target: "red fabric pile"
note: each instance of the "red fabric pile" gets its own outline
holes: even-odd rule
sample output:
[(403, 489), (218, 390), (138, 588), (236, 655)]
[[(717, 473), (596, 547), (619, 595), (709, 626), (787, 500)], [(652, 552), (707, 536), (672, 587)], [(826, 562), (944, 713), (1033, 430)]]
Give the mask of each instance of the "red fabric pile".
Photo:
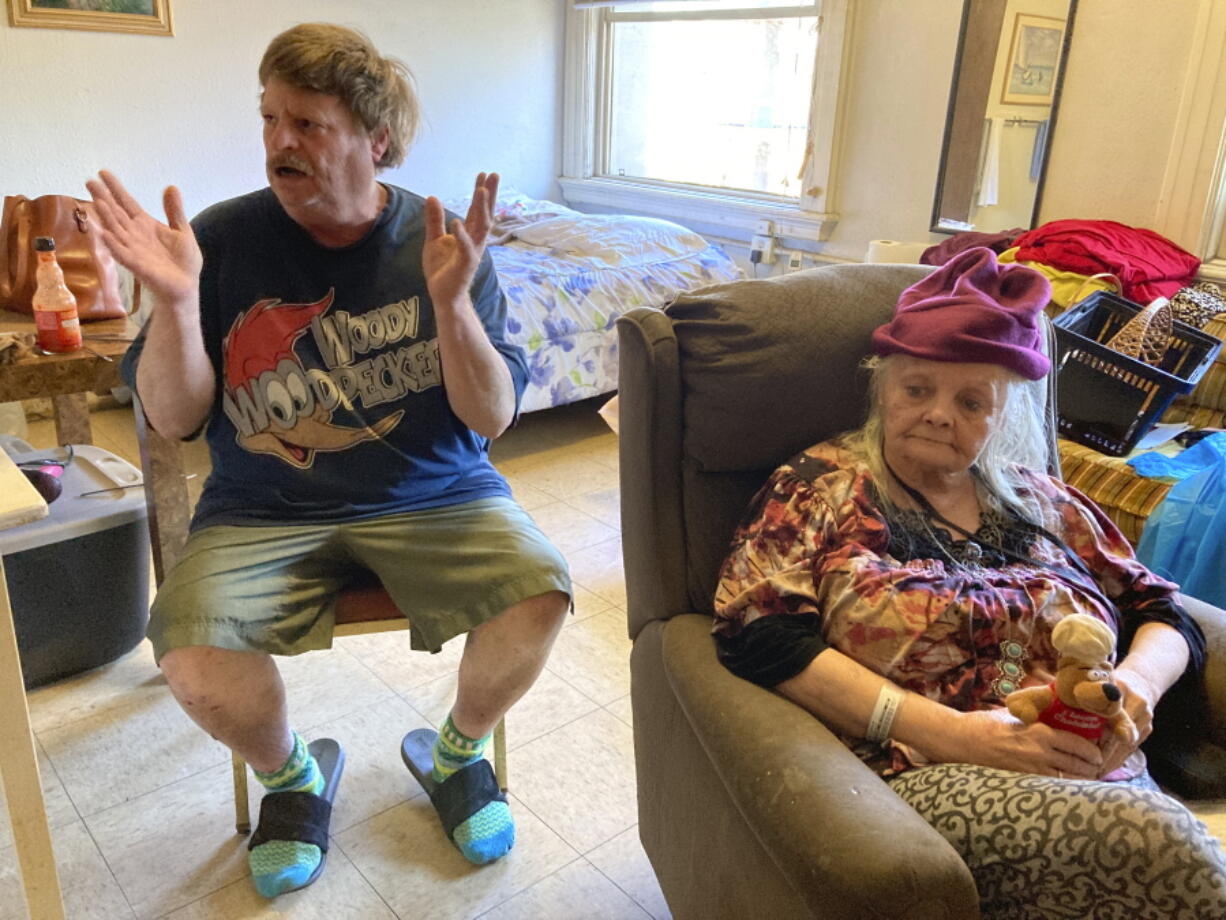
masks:
[(1018, 262), (1042, 262), (1055, 268), (1087, 275), (1110, 272), (1120, 279), (1124, 286), (1123, 295), (1132, 301), (1145, 305), (1158, 297), (1170, 297), (1194, 279), (1200, 260), (1157, 233), (1107, 220), (1070, 220), (1052, 221), (1019, 236), (1014, 242), (1019, 247), (1015, 257)]

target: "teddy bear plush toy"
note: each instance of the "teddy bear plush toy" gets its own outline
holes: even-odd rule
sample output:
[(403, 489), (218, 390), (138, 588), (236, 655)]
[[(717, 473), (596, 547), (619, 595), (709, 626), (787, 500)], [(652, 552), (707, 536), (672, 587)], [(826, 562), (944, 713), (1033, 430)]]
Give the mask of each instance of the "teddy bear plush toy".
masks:
[(1024, 723), (1042, 722), (1053, 727), (1073, 732), (1097, 743), (1107, 727), (1131, 747), (1137, 743), (1137, 728), (1122, 704), (1123, 691), (1112, 682), (1115, 635), (1106, 624), (1087, 614), (1075, 614), (1066, 617), (1057, 624), (1050, 639), (1059, 656), (1055, 680), (1046, 686), (1024, 688), (1011, 693), (1004, 699), (1009, 712)]

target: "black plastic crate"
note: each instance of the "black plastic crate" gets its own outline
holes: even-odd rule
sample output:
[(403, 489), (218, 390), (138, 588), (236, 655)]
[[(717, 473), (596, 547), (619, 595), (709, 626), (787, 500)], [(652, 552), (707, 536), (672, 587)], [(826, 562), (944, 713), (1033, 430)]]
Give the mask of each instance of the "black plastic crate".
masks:
[(1157, 367), (1122, 354), (1106, 345), (1143, 307), (1111, 293), (1099, 291), (1053, 320), (1057, 341), (1059, 431), (1062, 436), (1112, 456), (1122, 456), (1133, 450), (1137, 442), (1154, 426), (1176, 396), (1191, 391), (1214, 360), (1222, 346), (1221, 341), (1179, 321), (1174, 322), (1167, 353)]

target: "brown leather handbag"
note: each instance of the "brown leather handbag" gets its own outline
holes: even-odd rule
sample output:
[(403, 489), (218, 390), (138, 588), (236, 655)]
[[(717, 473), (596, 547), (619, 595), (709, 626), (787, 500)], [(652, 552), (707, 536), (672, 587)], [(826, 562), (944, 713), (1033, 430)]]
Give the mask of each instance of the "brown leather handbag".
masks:
[(57, 258), (67, 285), (76, 298), (79, 318), (84, 321), (120, 318), (128, 313), (121, 295), (115, 261), (101, 239), (97, 220), (92, 203), (61, 195), (47, 195), (32, 199), (18, 195), (6, 197), (0, 219), (0, 309), (30, 314), (36, 285), (34, 245), (35, 237), (48, 236), (55, 239)]

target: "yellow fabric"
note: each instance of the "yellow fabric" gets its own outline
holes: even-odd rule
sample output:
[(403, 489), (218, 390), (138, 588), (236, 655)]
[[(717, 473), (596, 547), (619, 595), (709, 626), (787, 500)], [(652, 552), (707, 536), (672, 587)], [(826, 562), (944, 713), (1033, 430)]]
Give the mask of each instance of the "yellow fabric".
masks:
[[(1056, 316), (1075, 302), (1079, 302), (1098, 290), (1103, 290), (1118, 293), (1120, 289), (1113, 276), (1088, 276), (1058, 269), (1041, 262), (1024, 262), (1018, 263), (1038, 271), (1048, 278), (1052, 288), (1051, 304), (1058, 308), (1055, 312)], [(1003, 251), (998, 257), (999, 263), (1015, 263), (1018, 246)]]

